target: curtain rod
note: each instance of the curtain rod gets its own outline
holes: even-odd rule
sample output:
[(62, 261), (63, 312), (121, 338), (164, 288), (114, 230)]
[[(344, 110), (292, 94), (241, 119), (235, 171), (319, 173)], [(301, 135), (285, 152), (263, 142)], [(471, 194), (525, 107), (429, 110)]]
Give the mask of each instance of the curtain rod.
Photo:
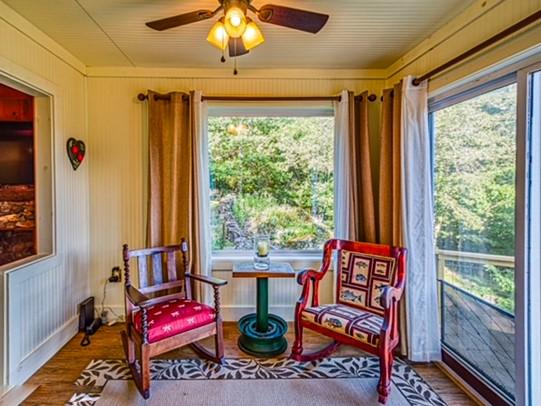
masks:
[[(202, 101), (327, 101), (340, 101), (342, 96), (317, 96), (295, 97), (283, 97), (279, 96), (275, 97), (263, 97), (241, 96), (202, 96)], [(161, 95), (155, 94), (155, 100), (170, 100), (170, 95)], [(143, 101), (148, 99), (148, 95), (141, 93), (137, 95), (138, 100)], [(377, 100), (377, 96), (375, 94), (371, 94), (366, 98), (372, 102)], [(354, 96), (355, 101), (363, 100), (361, 95)], [(188, 99), (188, 95), (183, 95), (184, 100)]]
[(498, 42), (508, 36), (517, 32), (541, 19), (541, 9), (504, 30), (498, 33), (479, 44), (423, 75), (412, 80), (412, 85), (417, 86), (425, 80), (429, 79), (439, 73), (459, 63), (473, 55)]
[(202, 96), (202, 101), (340, 101), (342, 96), (321, 96), (299, 97), (279, 97), (281, 96), (274, 97), (262, 97), (240, 96)]

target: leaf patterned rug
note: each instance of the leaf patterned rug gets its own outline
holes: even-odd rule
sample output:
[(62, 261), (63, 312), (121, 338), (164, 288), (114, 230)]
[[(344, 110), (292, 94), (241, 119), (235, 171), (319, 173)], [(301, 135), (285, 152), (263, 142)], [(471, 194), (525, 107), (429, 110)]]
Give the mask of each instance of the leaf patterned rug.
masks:
[[(334, 357), (310, 362), (298, 362), (285, 358), (263, 359), (225, 359), (222, 365), (200, 359), (169, 360), (157, 359), (151, 361), (151, 380), (213, 380), (280, 379), (322, 379), (379, 378), (379, 362), (377, 357)], [(130, 380), (131, 375), (125, 360), (93, 360), (82, 372), (75, 385), (80, 386), (86, 390), (74, 394), (66, 404), (72, 406), (81, 406), (94, 405), (108, 380)], [(400, 360), (394, 360), (392, 381), (394, 385), (411, 406), (446, 405), (439, 395), (406, 363)]]

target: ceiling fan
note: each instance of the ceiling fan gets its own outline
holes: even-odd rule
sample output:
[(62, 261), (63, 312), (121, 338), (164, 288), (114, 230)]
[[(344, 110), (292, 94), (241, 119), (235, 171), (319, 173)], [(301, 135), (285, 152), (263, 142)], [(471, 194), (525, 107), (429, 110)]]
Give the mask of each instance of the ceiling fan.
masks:
[[(261, 22), (287, 27), (310, 33), (318, 33), (326, 23), (329, 15), (293, 8), (270, 4), (264, 5), (258, 9), (251, 4), (252, 0), (218, 0), (220, 4), (215, 10), (199, 10), (149, 22), (145, 25), (155, 30), (161, 31), (212, 18), (223, 10), (223, 14), (213, 26), (208, 34), (207, 41), (224, 52), (227, 47), (230, 58), (246, 54), (252, 49), (264, 42), (264, 38), (259, 28), (253, 20), (246, 15), (249, 10), (256, 15)], [(222, 62), (225, 62), (225, 58), (222, 54)]]

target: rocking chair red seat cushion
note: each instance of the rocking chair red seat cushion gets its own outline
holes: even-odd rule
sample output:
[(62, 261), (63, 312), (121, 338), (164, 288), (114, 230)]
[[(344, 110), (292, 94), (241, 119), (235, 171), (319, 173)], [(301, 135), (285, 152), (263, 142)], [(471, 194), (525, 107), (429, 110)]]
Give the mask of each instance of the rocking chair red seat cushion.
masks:
[[(192, 330), (215, 321), (215, 310), (211, 307), (189, 299), (172, 299), (163, 303), (148, 307), (148, 342), (153, 343), (189, 330)], [(133, 315), (135, 329), (142, 334), (141, 319), (141, 312), (137, 311)]]
[[(406, 248), (385, 245), (335, 239), (325, 242), (323, 260), (320, 270), (308, 269), (298, 274), (297, 280), (303, 287), (301, 296), (297, 302), (295, 310), (295, 341), (293, 345), (291, 357), (298, 361), (310, 361), (328, 356), (341, 344), (351, 345), (380, 357), (380, 379), (378, 385), (379, 401), (384, 404), (389, 396), (393, 358), (393, 350), (399, 342), (398, 315), (398, 304), (403, 292), (405, 280), (405, 264)], [(319, 304), (319, 284), (329, 269), (333, 261), (335, 250), (337, 254), (336, 275), (337, 280), (336, 303), (323, 305)], [(325, 348), (313, 354), (303, 354), (303, 328), (307, 328), (333, 339), (332, 343)]]
[[(120, 333), (129, 368), (137, 388), (145, 399), (150, 398), (150, 359), (188, 344), (200, 356), (221, 364), (224, 356), (222, 322), (220, 312), (220, 299), (219, 288), (228, 282), (209, 276), (189, 272), (191, 268), (188, 243), (182, 238), (180, 244), (129, 250), (127, 243), (123, 247), (123, 256), (125, 275), (126, 330)], [(192, 296), (192, 286), (196, 283), (204, 283), (214, 291), (214, 307), (197, 302)], [(137, 264), (139, 287), (132, 286), (130, 268), (132, 264)], [(214, 338), (214, 352), (208, 349), (198, 341), (210, 337)]]

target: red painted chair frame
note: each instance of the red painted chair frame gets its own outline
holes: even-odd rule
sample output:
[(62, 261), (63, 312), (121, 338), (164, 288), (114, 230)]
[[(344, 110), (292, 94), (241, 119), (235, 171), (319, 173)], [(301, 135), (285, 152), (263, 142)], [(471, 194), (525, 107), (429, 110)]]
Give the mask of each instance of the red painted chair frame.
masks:
[[(297, 282), (303, 286), (302, 293), (296, 304), (295, 313), (295, 341), (292, 348), (291, 358), (300, 361), (310, 361), (328, 356), (342, 344), (354, 346), (379, 357), (380, 361), (380, 377), (378, 385), (379, 403), (385, 403), (389, 395), (392, 371), (393, 357), (393, 351), (399, 342), (398, 319), (398, 304), (404, 289), (406, 269), (406, 248), (336, 239), (331, 239), (324, 245), (323, 262), (319, 271), (312, 269), (305, 269), (297, 275)], [(332, 254), (334, 250), (342, 251), (343, 249), (373, 255), (392, 257), (396, 259), (396, 281), (394, 285), (385, 287), (381, 297), (381, 304), (384, 309), (383, 323), (380, 333), (380, 338), (377, 347), (371, 346), (307, 320), (303, 320), (301, 316), (309, 301), (310, 288), (312, 288), (311, 307), (319, 307), (319, 283), (329, 269), (332, 259)], [(303, 354), (303, 328), (307, 328), (329, 337), (334, 340), (331, 344), (321, 350), (311, 354)], [(341, 278), (339, 273), (336, 278)]]
[[(189, 270), (188, 246), (186, 241), (182, 239), (180, 244), (167, 246), (133, 250), (129, 250), (127, 244), (123, 244), (123, 254), (125, 282), (126, 330), (121, 332), (121, 336), (128, 364), (139, 392), (147, 400), (150, 395), (150, 358), (183, 346), (189, 344), (199, 356), (221, 364), (224, 356), (223, 341), (223, 331), (220, 307), (219, 287), (226, 285), (227, 281), (207, 276), (191, 274)], [(191, 281), (201, 282), (211, 285), (214, 291), (214, 298), (215, 322), (204, 325), (149, 344), (148, 335), (147, 312), (149, 307), (176, 298), (192, 299), (191, 288)], [(138, 258), (139, 282), (140, 288), (136, 289), (131, 283), (130, 274), (130, 258)], [(215, 354), (211, 352), (196, 342), (210, 336), (215, 336)], [(133, 311), (141, 311), (141, 332), (138, 332), (133, 323)], [(178, 273), (176, 263), (176, 255), (179, 251), (182, 256), (182, 267)], [(152, 257), (152, 274), (147, 271), (146, 258)], [(162, 271), (163, 254), (167, 257), (167, 272)], [(154, 296), (158, 292), (166, 293), (160, 296), (149, 298), (147, 294)], [(139, 358), (139, 369), (136, 365), (136, 354)]]

